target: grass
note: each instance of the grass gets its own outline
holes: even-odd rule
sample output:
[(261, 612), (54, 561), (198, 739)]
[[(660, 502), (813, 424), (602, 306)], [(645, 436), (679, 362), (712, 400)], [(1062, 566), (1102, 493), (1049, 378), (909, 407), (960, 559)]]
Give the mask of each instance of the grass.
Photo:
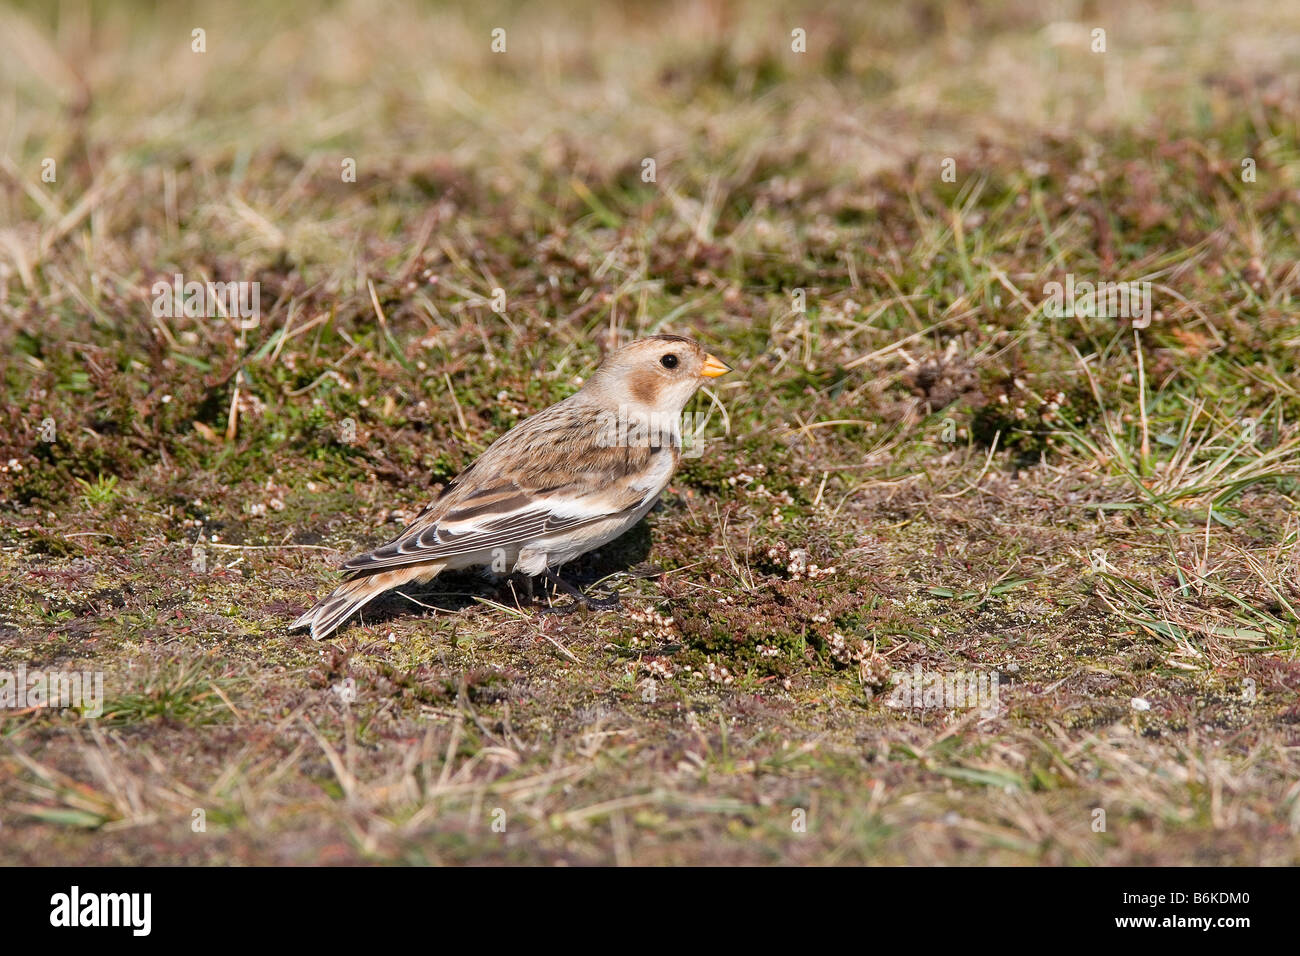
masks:
[[(1296, 690), (1300, 587), (1298, 327), (1296, 15), (1283, 5), (1187, 3), (1174, 10), (1066, 4), (1052, 15), (1018, 3), (898, 8), (688, 5), (657, 15), (600, 7), (580, 30), (562, 5), (481, 5), (470, 14), (361, 3), (326, 11), (231, 4), (156, 10), (146, 22), (124, 4), (12, 8), (0, 14), (5, 138), (0, 184), (0, 495), (0, 669), (103, 672), (104, 717), (40, 707), (0, 710), (0, 860), (11, 863), (733, 863), (1296, 864), (1300, 823)], [(391, 536), (448, 480), (518, 420), (574, 392), (610, 345), (658, 330), (692, 334), (737, 368), (689, 409), (710, 415), (702, 446), (645, 524), (569, 569), (575, 581), (622, 593), (624, 611), (544, 618), (517, 610), (509, 587), (468, 573), (385, 599), (322, 645), (283, 628), (335, 580), (339, 559)], [(261, 317), (155, 315), (156, 282), (259, 281)], [(1151, 323), (1048, 309), (1048, 283), (1150, 281)], [(895, 676), (999, 675), (999, 709), (890, 706)], [(788, 52), (793, 28), (807, 29), (808, 53)], [(1107, 28), (1107, 53), (1090, 52), (1093, 26)], [(507, 28), (507, 53), (489, 50), (495, 26)]]

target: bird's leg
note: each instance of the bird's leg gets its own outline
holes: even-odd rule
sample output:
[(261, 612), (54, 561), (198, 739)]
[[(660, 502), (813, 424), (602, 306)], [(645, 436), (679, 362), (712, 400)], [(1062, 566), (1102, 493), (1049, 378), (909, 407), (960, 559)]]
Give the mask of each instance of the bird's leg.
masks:
[(566, 582), (557, 574), (549, 569), (545, 569), (542, 573), (547, 582), (556, 589), (575, 599), (575, 604), (562, 608), (545, 608), (542, 613), (571, 613), (581, 605), (592, 609), (603, 610), (613, 609), (621, 606), (617, 592), (613, 594), (607, 599), (593, 598), (583, 594), (580, 590)]
[[(511, 591), (515, 594), (517, 606), (532, 606), (535, 602), (533, 579), (532, 576), (525, 574), (513, 574), (511, 582)], [(514, 584), (515, 579), (521, 580), (523, 589), (522, 600), (520, 595), (515, 591)]]

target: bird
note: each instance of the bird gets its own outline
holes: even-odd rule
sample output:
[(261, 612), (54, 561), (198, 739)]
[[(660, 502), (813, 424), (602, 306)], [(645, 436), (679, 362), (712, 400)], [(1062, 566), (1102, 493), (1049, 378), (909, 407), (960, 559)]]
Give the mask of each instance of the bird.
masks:
[(289, 629), (309, 628), (312, 639), (324, 639), (375, 597), (403, 585), (428, 582), (444, 571), (485, 565), (497, 573), (522, 572), (531, 597), (532, 579), (539, 576), (576, 599), (573, 607), (617, 604), (617, 596), (604, 603), (586, 596), (559, 578), (556, 568), (615, 539), (637, 524), (651, 510), (680, 463), (682, 443), (680, 425), (683, 408), (705, 381), (733, 370), (687, 336), (655, 333), (610, 352), (576, 393), (513, 426), (452, 480), (394, 540), (343, 562), (346, 580), (293, 622)]

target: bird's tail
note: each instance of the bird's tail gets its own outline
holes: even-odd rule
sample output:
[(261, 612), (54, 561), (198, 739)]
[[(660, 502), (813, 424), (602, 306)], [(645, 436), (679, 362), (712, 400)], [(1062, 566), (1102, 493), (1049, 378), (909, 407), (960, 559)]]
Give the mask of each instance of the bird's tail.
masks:
[(356, 611), (386, 591), (414, 581), (429, 581), (443, 569), (443, 564), (427, 565), (401, 567), (355, 578), (340, 585), (290, 625), (290, 630), (309, 626), (311, 637), (317, 641), (325, 638)]

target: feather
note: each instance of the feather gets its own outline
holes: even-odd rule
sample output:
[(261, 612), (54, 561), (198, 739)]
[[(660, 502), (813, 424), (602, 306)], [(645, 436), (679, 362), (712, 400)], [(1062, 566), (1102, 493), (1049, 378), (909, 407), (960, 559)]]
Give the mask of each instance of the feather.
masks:
[(320, 640), (338, 627), (341, 623), (376, 597), (388, 590), (415, 581), (429, 581), (443, 569), (440, 565), (408, 568), (357, 577), (343, 583), (296, 620), (289, 628), (310, 627), (312, 639)]
[[(443, 494), (392, 541), (372, 551), (352, 557), (342, 565), (344, 570), (360, 571), (417, 564), (424, 561), (479, 555), (494, 549), (514, 550), (534, 540), (630, 514), (646, 504), (648, 497), (658, 495), (676, 463), (679, 453), (674, 447), (671, 461), (656, 468), (659, 446), (603, 445), (594, 410), (575, 396), (519, 424), (491, 446), (483, 455), (444, 490)], [(663, 470), (663, 480), (646, 487), (645, 476)]]

